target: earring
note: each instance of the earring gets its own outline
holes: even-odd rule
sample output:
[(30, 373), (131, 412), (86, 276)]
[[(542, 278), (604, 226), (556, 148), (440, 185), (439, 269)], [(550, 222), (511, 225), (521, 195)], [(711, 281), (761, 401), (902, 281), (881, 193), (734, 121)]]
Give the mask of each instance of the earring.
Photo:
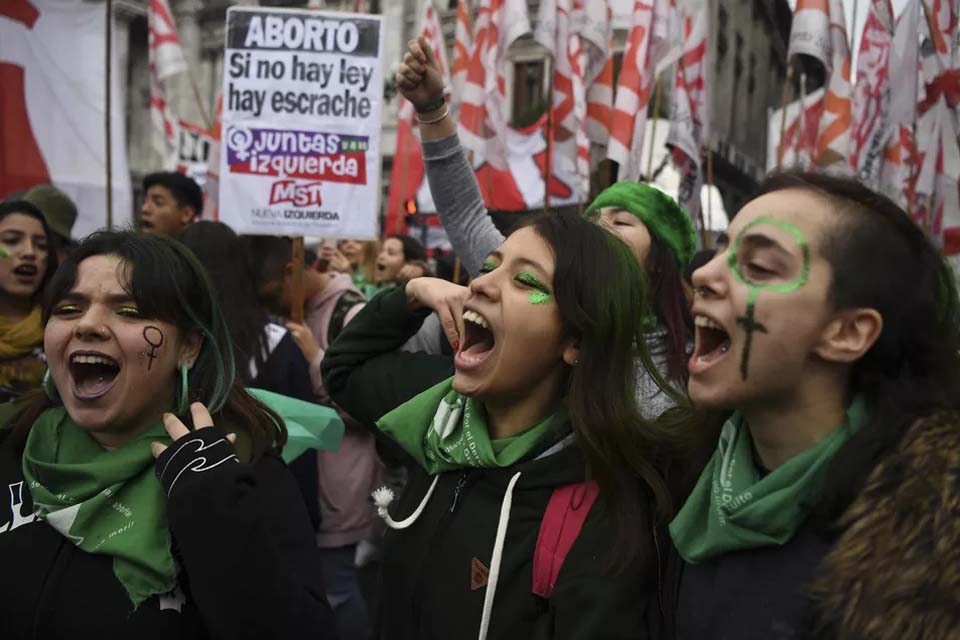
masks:
[(186, 363), (181, 363), (180, 368), (181, 385), (179, 395), (176, 401), (176, 414), (182, 416), (186, 414), (188, 407), (189, 396), (188, 381), (188, 369)]
[(52, 379), (49, 368), (48, 368), (44, 375), (41, 386), (45, 394), (50, 401), (57, 404), (61, 403), (61, 398), (57, 389)]

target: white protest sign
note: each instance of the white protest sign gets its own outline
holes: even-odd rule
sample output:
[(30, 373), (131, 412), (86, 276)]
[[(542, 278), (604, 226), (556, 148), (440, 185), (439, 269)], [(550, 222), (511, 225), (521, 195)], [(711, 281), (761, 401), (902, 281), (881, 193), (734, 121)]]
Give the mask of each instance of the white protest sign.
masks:
[(222, 119), (223, 128), (220, 169), (220, 219), (242, 233), (320, 236), (331, 238), (375, 238), (377, 231), (380, 159), (379, 146), (383, 88), (381, 56), (383, 41), (381, 18), (371, 15), (295, 10), (230, 7), (227, 13)]
[(179, 124), (179, 136), (177, 154), (177, 164), (176, 171), (183, 173), (194, 179), (202, 187), (206, 184), (208, 163), (212, 145), (218, 144), (214, 137), (206, 130), (199, 126), (180, 119)]

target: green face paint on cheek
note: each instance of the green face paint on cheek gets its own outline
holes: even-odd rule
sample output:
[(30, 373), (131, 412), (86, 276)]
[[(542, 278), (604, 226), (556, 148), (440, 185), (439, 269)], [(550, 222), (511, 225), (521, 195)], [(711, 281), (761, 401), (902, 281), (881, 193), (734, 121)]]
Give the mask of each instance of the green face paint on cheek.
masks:
[(5, 258), (10, 257), (10, 252), (4, 247), (0, 247), (0, 258)]
[(551, 299), (549, 288), (533, 274), (524, 270), (518, 274), (515, 278), (517, 282), (537, 290), (528, 293), (528, 302), (533, 305), (541, 305), (549, 303)]
[[(736, 323), (744, 328), (746, 335), (740, 365), (741, 376), (744, 381), (748, 376), (749, 359), (754, 332), (768, 333), (767, 328), (755, 319), (757, 297), (763, 291), (782, 293), (790, 293), (805, 285), (808, 281), (810, 268), (810, 256), (809, 245), (799, 228), (789, 222), (778, 220), (767, 214), (758, 218), (746, 226), (737, 237), (728, 254), (728, 263), (736, 279), (748, 288), (748, 295), (745, 315), (737, 318)], [(801, 250), (803, 262), (800, 274), (792, 282), (769, 284), (758, 284), (750, 281), (743, 273), (738, 262), (739, 247), (744, 236), (751, 230), (761, 225), (770, 225), (791, 235)]]

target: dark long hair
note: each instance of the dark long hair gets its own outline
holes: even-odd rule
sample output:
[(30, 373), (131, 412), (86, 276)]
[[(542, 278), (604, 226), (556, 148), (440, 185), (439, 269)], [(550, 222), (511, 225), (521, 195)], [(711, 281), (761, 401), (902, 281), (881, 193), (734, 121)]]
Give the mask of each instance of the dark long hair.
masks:
[(36, 303), (40, 301), (44, 291), (57, 269), (57, 258), (55, 248), (55, 238), (41, 210), (31, 203), (25, 200), (14, 200), (0, 203), (0, 220), (12, 214), (18, 213), (35, 218), (41, 223), (47, 240), (47, 253), (45, 274), (38, 288), (31, 298), (31, 302)]
[(417, 240), (410, 236), (402, 234), (392, 234), (385, 239), (395, 239), (401, 242), (405, 262), (419, 261), (422, 262), (427, 262), (427, 252), (423, 245)]
[(771, 177), (760, 186), (760, 195), (787, 189), (801, 189), (824, 197), (833, 205), (836, 221), (820, 251), (833, 270), (828, 300), (836, 308), (873, 308), (883, 317), (883, 328), (878, 340), (854, 366), (848, 387), (848, 395), (863, 395), (869, 407), (869, 420), (838, 452), (831, 465), (826, 486), (815, 516), (820, 525), (829, 527), (856, 496), (871, 470), (897, 445), (904, 433), (917, 419), (944, 410), (960, 408), (960, 310), (952, 271), (918, 226), (895, 203), (852, 179), (818, 174), (789, 172)]
[[(213, 288), (202, 266), (188, 249), (177, 241), (158, 234), (141, 235), (128, 231), (100, 231), (84, 239), (56, 273), (44, 297), (43, 322), (48, 322), (53, 307), (75, 286), (78, 266), (86, 258), (102, 255), (118, 256), (122, 261), (122, 275), (126, 278), (128, 289), (143, 317), (170, 322), (182, 332), (201, 331), (203, 343), (198, 357), (188, 376), (189, 400), (205, 403), (218, 424), (224, 424), (249, 436), (251, 460), (256, 460), (269, 451), (280, 451), (287, 438), (286, 428), (279, 416), (247, 393), (236, 378), (234, 356), (229, 331), (219, 308)], [(43, 394), (33, 398), (14, 426), (13, 436), (22, 443), (35, 420), (42, 411), (53, 405)], [(179, 416), (189, 424), (190, 415)]]
[(664, 330), (662, 351), (656, 354), (665, 359), (667, 375), (670, 381), (682, 389), (686, 388), (688, 377), (689, 346), (694, 340), (694, 327), (688, 298), (684, 288), (682, 274), (674, 256), (654, 231), (650, 229), (651, 245), (644, 265), (649, 283), (648, 300), (659, 326)]
[(563, 328), (579, 342), (579, 363), (570, 370), (566, 385), (566, 402), (578, 446), (584, 456), (588, 475), (600, 486), (600, 504), (611, 517), (615, 528), (615, 556), (621, 569), (636, 560), (643, 564), (650, 560), (653, 547), (647, 534), (671, 518), (678, 498), (667, 475), (672, 462), (686, 447), (694, 423), (681, 396), (675, 395), (682, 409), (659, 421), (644, 420), (635, 395), (636, 357), (640, 358), (648, 372), (660, 381), (660, 376), (645, 347), (643, 319), (647, 309), (644, 271), (627, 245), (610, 232), (574, 214), (556, 213), (535, 218), (528, 224), (552, 249), (556, 262), (553, 286)]
[(262, 371), (267, 350), (267, 339), (266, 328), (269, 322), (267, 313), (259, 303), (254, 286), (255, 279), (247, 254), (246, 246), (231, 228), (223, 223), (210, 221), (200, 221), (186, 227), (179, 235), (179, 240), (191, 250), (207, 271), (216, 291), (222, 315), (226, 318), (232, 341), (238, 378), (245, 383), (251, 383), (248, 363), (254, 362), (258, 371)]

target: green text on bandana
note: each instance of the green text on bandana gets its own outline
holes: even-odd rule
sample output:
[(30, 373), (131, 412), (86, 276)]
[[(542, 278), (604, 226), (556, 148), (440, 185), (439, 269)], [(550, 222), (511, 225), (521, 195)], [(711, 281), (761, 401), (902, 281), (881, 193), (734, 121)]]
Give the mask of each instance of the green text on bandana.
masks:
[(850, 406), (844, 423), (812, 447), (794, 456), (762, 479), (754, 463), (751, 437), (740, 413), (734, 414), (723, 427), (718, 447), (688, 499), (669, 527), (672, 538), (680, 554), (687, 562), (696, 563), (730, 552), (784, 544), (790, 540), (805, 520), (820, 494), (827, 469), (836, 452), (864, 422), (866, 417), (865, 404), (862, 398), (857, 398)]
[(163, 490), (154, 472), (154, 461), (150, 445), (155, 441), (169, 445), (171, 441), (163, 426), (159, 424), (112, 451), (103, 450), (93, 438), (74, 423), (62, 407), (44, 411), (31, 428), (23, 456), (23, 472), (31, 493), (37, 515), (83, 551), (112, 557), (114, 573), (136, 607), (150, 596), (173, 591), (176, 580), (176, 571), (171, 552), (171, 540)]
[(378, 420), (377, 427), (393, 439), (431, 475), (446, 471), (471, 467), (485, 468), (508, 467), (523, 459), (547, 438), (559, 439), (554, 427), (565, 422), (565, 412), (561, 410), (515, 436), (496, 440), (490, 439), (483, 409), (476, 401), (454, 392), (451, 378), (416, 396)]

